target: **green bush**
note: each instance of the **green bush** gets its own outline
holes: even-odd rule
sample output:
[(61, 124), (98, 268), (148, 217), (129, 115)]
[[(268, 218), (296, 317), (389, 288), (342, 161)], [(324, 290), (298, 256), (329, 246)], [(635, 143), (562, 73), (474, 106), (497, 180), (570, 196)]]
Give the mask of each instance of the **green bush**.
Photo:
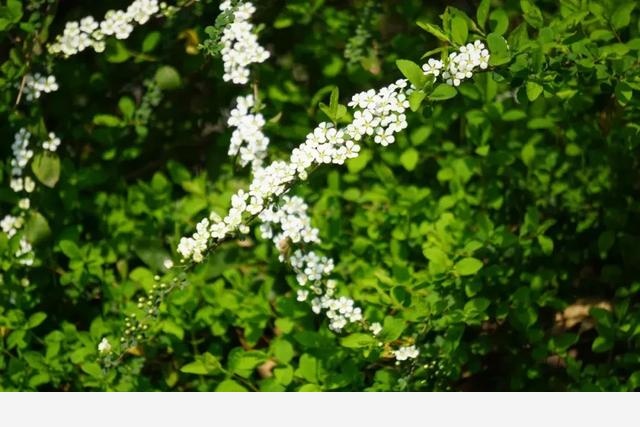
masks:
[[(84, 52), (66, 59), (47, 50), (68, 21), (128, 6), (125, 1), (77, 2), (7, 0), (0, 3), (0, 132), (2, 140), (0, 171), (0, 216), (25, 212), (24, 224), (14, 236), (0, 231), (0, 390), (397, 391), (464, 390), (637, 390), (640, 386), (640, 226), (634, 219), (640, 212), (640, 21), (634, 0), (474, 1), (469, 9), (457, 9), (439, 1), (258, 1), (253, 21), (272, 58), (252, 67), (252, 86), (246, 90), (225, 82), (216, 40), (223, 25), (216, 0), (180, 1), (135, 30), (125, 41), (107, 37), (105, 53)], [(304, 198), (323, 242), (319, 251), (335, 259), (338, 294), (353, 297), (367, 319), (384, 327), (376, 337), (352, 325), (335, 334), (307, 303), (296, 302), (296, 275), (278, 260), (278, 252), (257, 230), (219, 245), (201, 264), (183, 271), (175, 247), (209, 211), (226, 212), (233, 193), (249, 184), (251, 175), (227, 154), (231, 132), (224, 123), (234, 98), (252, 89), (259, 95), (271, 159), (285, 158), (319, 122), (338, 118), (353, 93), (389, 84), (404, 75), (425, 85), (412, 98), (407, 127), (388, 148), (366, 142), (359, 157), (342, 167), (322, 166), (290, 191)], [(474, 40), (486, 41), (491, 54), (489, 68), (456, 86), (435, 86), (413, 67)], [(29, 129), (34, 146), (52, 131), (63, 141), (55, 154), (38, 148), (26, 171), (38, 183), (27, 210), (18, 207), (21, 197), (10, 188), (12, 141), (20, 128)], [(24, 75), (55, 74), (60, 89), (28, 103)], [(392, 350), (412, 344), (420, 351), (416, 359), (396, 362)], [(33, 245), (33, 263), (17, 255), (23, 237)], [(104, 337), (113, 345), (112, 354), (100, 356), (98, 345)], [(165, 260), (174, 258), (176, 267), (167, 271)]]

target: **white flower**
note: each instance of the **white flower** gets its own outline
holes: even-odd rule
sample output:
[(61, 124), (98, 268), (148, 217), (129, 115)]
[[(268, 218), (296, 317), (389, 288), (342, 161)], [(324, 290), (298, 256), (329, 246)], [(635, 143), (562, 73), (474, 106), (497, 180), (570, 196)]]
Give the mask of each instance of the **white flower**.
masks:
[(28, 193), (30, 193), (34, 191), (35, 189), (35, 181), (30, 177), (28, 176), (24, 178), (24, 190)]
[(436, 77), (440, 75), (441, 71), (444, 66), (443, 62), (435, 59), (434, 58), (430, 58), (427, 63), (423, 64), (422, 68), (424, 72), (425, 75), (432, 75)]
[(397, 361), (404, 361), (410, 359), (414, 359), (419, 356), (419, 351), (415, 345), (401, 347), (393, 352), (394, 355)]
[(104, 355), (108, 354), (112, 351), (112, 347), (107, 338), (103, 337), (99, 344), (98, 345), (98, 350), (100, 354)]
[(172, 260), (168, 258), (166, 258), (163, 262), (163, 267), (168, 270), (170, 270), (172, 267), (173, 269), (174, 264)]
[(28, 210), (30, 207), (30, 199), (26, 198), (21, 198), (18, 204), (18, 205), (20, 209), (24, 210)]
[(298, 290), (297, 293), (297, 301), (301, 302), (307, 300), (309, 293), (309, 291), (307, 290)]
[(375, 322), (370, 325), (369, 330), (374, 336), (377, 336), (382, 330), (382, 326), (379, 322)]

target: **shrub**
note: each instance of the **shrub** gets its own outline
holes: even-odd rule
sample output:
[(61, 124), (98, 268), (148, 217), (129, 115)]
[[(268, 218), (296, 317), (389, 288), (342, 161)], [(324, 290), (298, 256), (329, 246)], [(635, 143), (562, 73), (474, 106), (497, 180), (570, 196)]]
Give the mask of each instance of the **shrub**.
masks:
[[(224, 66), (230, 61), (219, 40), (234, 18), (233, 7), (220, 14), (218, 2), (185, 0), (169, 6), (137, 0), (137, 15), (108, 14), (104, 40), (94, 27), (109, 9), (127, 9), (126, 2), (93, 2), (77, 5), (48, 0), (24, 2), (9, 0), (1, 4), (0, 131), (3, 138), (0, 199), (3, 221), (0, 236), (0, 384), (1, 390), (404, 391), (429, 390), (636, 390), (640, 385), (638, 290), (640, 286), (638, 239), (638, 109), (640, 30), (636, 3), (609, 0), (481, 1), (461, 10), (443, 2), (297, 1), (256, 3), (252, 33), (269, 54), (257, 48), (249, 78)], [(345, 128), (356, 116), (348, 104), (353, 94), (386, 86), (405, 76), (409, 81), (406, 129), (394, 128), (392, 141), (363, 137), (360, 151), (343, 165), (320, 165), (285, 191), (308, 204), (310, 238), (271, 242), (267, 227), (231, 227), (218, 242), (207, 236), (201, 261), (187, 239), (210, 211), (225, 217), (233, 195), (248, 187), (261, 167), (288, 156), (321, 121)], [(478, 63), (473, 76), (446, 76), (435, 61), (479, 39), (491, 54), (486, 71)], [(298, 248), (335, 260), (330, 283), (299, 285), (300, 266), (284, 264)], [(245, 146), (263, 137), (233, 135), (244, 124), (227, 126), (230, 109), (257, 126), (271, 145), (228, 157), (230, 140)], [(336, 317), (360, 307), (362, 317), (340, 323), (314, 312), (313, 289), (335, 289)], [(85, 33), (84, 51), (57, 35), (75, 37)], [(251, 93), (255, 106), (244, 109), (233, 100)], [(269, 194), (265, 203), (281, 204), (285, 199)]]

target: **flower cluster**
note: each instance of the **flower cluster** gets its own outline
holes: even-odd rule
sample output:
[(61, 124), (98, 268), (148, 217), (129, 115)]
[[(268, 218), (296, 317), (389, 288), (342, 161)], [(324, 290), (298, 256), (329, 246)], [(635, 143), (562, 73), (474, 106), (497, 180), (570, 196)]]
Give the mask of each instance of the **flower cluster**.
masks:
[[(14, 254), (19, 264), (30, 266), (34, 264), (35, 256), (32, 246), (24, 236), (19, 239), (19, 246)], [(6, 215), (0, 222), (0, 227), (7, 236), (9, 238), (16, 236), (17, 232), (24, 226), (24, 215), (18, 216)]]
[(24, 224), (24, 217), (17, 217), (10, 215), (6, 215), (0, 222), (0, 227), (5, 234), (10, 238), (14, 236), (17, 232)]
[(419, 354), (419, 350), (413, 345), (407, 346), (401, 347), (393, 352), (394, 355), (397, 361), (405, 361), (409, 359), (413, 359), (417, 358)]
[(106, 13), (103, 21), (97, 22), (92, 16), (88, 16), (78, 21), (67, 22), (62, 34), (57, 37), (55, 42), (49, 46), (49, 52), (55, 54), (61, 53), (68, 57), (83, 51), (90, 47), (96, 52), (103, 52), (105, 48), (105, 36), (114, 36), (118, 39), (127, 39), (134, 28), (134, 23), (145, 24), (149, 18), (161, 10), (157, 0), (136, 0), (125, 10), (111, 10)]
[(19, 263), (23, 265), (29, 266), (33, 265), (35, 257), (32, 246), (26, 239), (27, 238), (22, 237), (19, 243), (19, 247), (15, 253), (15, 257), (17, 258)]
[[(34, 157), (34, 152), (30, 148), (31, 133), (22, 127), (14, 136), (14, 141), (12, 145), (12, 157), (10, 162), (11, 170), (11, 177), (10, 186), (15, 193), (21, 192), (32, 193), (35, 189), (35, 181), (29, 176), (24, 176), (24, 172), (29, 162)], [(0, 227), (9, 239), (16, 236), (17, 232), (24, 226), (25, 220), (25, 212), (29, 209), (31, 204), (29, 198), (21, 198), (18, 203), (18, 207), (22, 210), (18, 216), (6, 215), (0, 222)], [(29, 266), (33, 265), (34, 259), (33, 249), (30, 243), (24, 237), (20, 237), (19, 246), (14, 255), (20, 264)]]
[(11, 188), (16, 192), (25, 191), (30, 194), (35, 188), (35, 183), (29, 176), (23, 177), (23, 173), (26, 166), (33, 156), (34, 152), (29, 147), (31, 135), (26, 129), (22, 128), (14, 135), (14, 142), (11, 147), (13, 156), (11, 160), (11, 172), (12, 178), (10, 184)]
[[(248, 67), (254, 63), (261, 63), (270, 57), (270, 53), (258, 43), (257, 37), (253, 32), (253, 25), (248, 21), (256, 10), (252, 3), (247, 2), (238, 6), (233, 12), (233, 22), (225, 27), (221, 39), (222, 47), (221, 52), (224, 65), (224, 73), (223, 77), (224, 81), (231, 81), (236, 84), (246, 84), (249, 80), (250, 71)], [(225, 11), (232, 9), (231, 1), (227, 0), (220, 5), (220, 10)]]
[(182, 238), (177, 249), (180, 254), (185, 258), (190, 258), (197, 262), (201, 262), (204, 257), (204, 253), (208, 248), (209, 241), (211, 236), (209, 228), (210, 222), (208, 218), (205, 218), (199, 222), (196, 227), (196, 232), (190, 237)]
[[(291, 197), (287, 196), (282, 196), (282, 204), (278, 205), (274, 204), (263, 210), (259, 215), (261, 222), (260, 229), (262, 237), (268, 239), (272, 239), (277, 248), (284, 247), (288, 242), (295, 243), (305, 242), (306, 243), (319, 243), (318, 230), (311, 226), (311, 222), (307, 212), (308, 207), (302, 198), (295, 196)], [(274, 232), (275, 227), (279, 228), (278, 232)]]
[(281, 262), (288, 262), (296, 274), (297, 281), (301, 288), (297, 292), (297, 301), (307, 301), (311, 293), (315, 296), (311, 302), (313, 311), (319, 315), (323, 310), (329, 320), (329, 327), (336, 332), (340, 331), (349, 323), (362, 320), (362, 312), (360, 308), (354, 306), (354, 301), (346, 297), (334, 298), (336, 281), (331, 279), (326, 280), (326, 287), (322, 286), (323, 280), (327, 279), (334, 269), (334, 259), (319, 255), (313, 251), (305, 252), (298, 248), (289, 256), (289, 248), (291, 244), (310, 243), (320, 243), (317, 229), (311, 226), (311, 222), (308, 212), (308, 206), (303, 199), (297, 196), (283, 196), (280, 203), (273, 203), (258, 215), (261, 222), (260, 229), (263, 238), (270, 238), (280, 253), (279, 258)]
[(50, 132), (48, 135), (48, 140), (43, 142), (41, 147), (45, 150), (52, 152), (56, 152), (58, 147), (60, 146), (61, 142), (60, 138), (57, 137), (54, 132)]
[(443, 80), (448, 84), (454, 86), (459, 86), (461, 82), (465, 79), (471, 78), (476, 68), (487, 69), (490, 56), (489, 52), (481, 41), (477, 40), (473, 43), (469, 43), (465, 46), (461, 46), (458, 52), (452, 52), (445, 62), (447, 63), (431, 58), (421, 67), (426, 75), (431, 75), (435, 77), (442, 75)]
[(35, 75), (27, 74), (25, 77), (23, 90), (27, 101), (32, 101), (38, 99), (42, 93), (49, 93), (57, 91), (59, 87), (54, 75), (45, 76), (38, 73), (33, 74)]
[(109, 354), (112, 350), (112, 346), (111, 345), (107, 338), (103, 337), (99, 344), (98, 345), (98, 352), (103, 355)]
[(408, 127), (404, 112), (409, 105), (405, 95), (401, 90), (407, 86), (406, 80), (401, 80), (377, 91), (364, 92), (353, 97), (351, 105), (359, 108), (354, 115), (354, 120), (343, 129), (336, 128), (330, 123), (320, 123), (314, 131), (308, 134), (305, 141), (292, 151), (289, 161), (276, 161), (265, 167), (256, 169), (248, 193), (240, 189), (232, 198), (232, 206), (225, 218), (211, 224), (203, 221), (198, 225), (199, 229), (191, 238), (182, 238), (178, 250), (184, 258), (200, 262), (210, 239), (221, 240), (235, 231), (245, 232), (239, 229), (244, 223), (247, 216), (255, 216), (268, 207), (272, 198), (281, 195), (296, 178), (305, 179), (310, 169), (315, 166), (328, 163), (343, 164), (346, 159), (358, 157), (360, 146), (356, 141), (360, 141), (363, 137), (375, 134), (377, 142), (384, 146), (394, 142), (394, 134)]
[(308, 282), (318, 282), (325, 276), (329, 275), (334, 270), (334, 263), (333, 259), (324, 256), (320, 256), (312, 251), (305, 253), (298, 249), (294, 253), (290, 258), (289, 261), (291, 265), (297, 273), (296, 277), (299, 285), (304, 286), (308, 284)]
[(265, 123), (264, 117), (260, 113), (252, 114), (249, 112), (254, 106), (254, 99), (252, 95), (238, 97), (236, 101), (236, 107), (232, 109), (227, 124), (235, 129), (232, 134), (231, 139), (231, 143), (228, 152), (230, 156), (240, 155), (240, 163), (243, 167), (251, 162), (252, 170), (260, 169), (267, 154), (267, 148), (269, 144), (269, 138), (263, 134), (262, 129)]
[(335, 282), (330, 280), (327, 283), (327, 288), (323, 296), (314, 298), (311, 302), (312, 306), (312, 311), (318, 315), (322, 310), (326, 310), (326, 315), (329, 320), (329, 328), (336, 332), (340, 332), (349, 323), (360, 322), (363, 318), (361, 308), (354, 306), (354, 300), (343, 296), (338, 298), (333, 298)]

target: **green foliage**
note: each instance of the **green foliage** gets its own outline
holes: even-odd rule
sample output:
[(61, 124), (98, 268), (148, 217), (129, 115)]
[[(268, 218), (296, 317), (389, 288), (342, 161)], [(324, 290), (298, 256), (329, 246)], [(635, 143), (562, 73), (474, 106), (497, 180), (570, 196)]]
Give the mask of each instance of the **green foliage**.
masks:
[[(228, 15), (208, 27), (218, 12), (217, 1), (203, 1), (135, 30), (127, 41), (110, 42), (104, 54), (83, 53), (67, 59), (48, 57), (45, 44), (71, 19), (105, 12), (100, 2), (8, 1), (0, 3), (0, 91), (1, 173), (0, 204), (3, 215), (16, 211), (17, 198), (9, 188), (11, 142), (19, 127), (29, 128), (37, 142), (53, 130), (63, 141), (56, 155), (38, 152), (30, 167), (39, 182), (24, 229), (37, 255), (31, 268), (16, 260), (20, 237), (0, 233), (0, 390), (342, 391), (489, 390), (637, 390), (640, 386), (640, 262), (638, 213), (640, 209), (640, 71), (640, 29), (637, 2), (605, 0), (519, 1), (478, 1), (476, 9), (455, 9), (446, 2), (380, 2), (370, 23), (362, 23), (357, 13), (366, 2), (291, 1), (257, 3), (260, 37), (273, 56), (255, 69), (272, 158), (284, 158), (319, 121), (345, 122), (350, 94), (383, 86), (403, 75), (420, 88), (410, 96), (409, 126), (390, 147), (364, 146), (361, 156), (340, 168), (321, 168), (292, 192), (305, 196), (323, 240), (322, 251), (335, 258), (339, 294), (351, 296), (382, 329), (377, 336), (349, 330), (337, 335), (304, 303), (296, 302), (295, 279), (278, 260), (278, 253), (254, 231), (245, 239), (229, 241), (157, 299), (148, 299), (180, 239), (209, 211), (225, 212), (231, 195), (249, 179), (227, 156), (230, 133), (223, 118), (238, 90), (223, 82), (218, 41)], [(423, 54), (446, 56), (461, 44), (485, 39), (491, 54), (490, 68), (457, 86), (433, 85), (420, 69)], [(22, 77), (27, 72), (56, 73), (61, 89), (36, 103), (16, 102)], [(401, 345), (417, 345), (420, 357), (397, 364), (391, 351)], [(344, 61), (346, 43), (366, 25), (352, 60)], [(101, 360), (96, 348), (104, 336), (115, 346), (113, 358)], [(134, 312), (147, 329), (126, 335), (128, 314)], [(114, 354), (121, 336), (131, 343), (118, 361)]]

